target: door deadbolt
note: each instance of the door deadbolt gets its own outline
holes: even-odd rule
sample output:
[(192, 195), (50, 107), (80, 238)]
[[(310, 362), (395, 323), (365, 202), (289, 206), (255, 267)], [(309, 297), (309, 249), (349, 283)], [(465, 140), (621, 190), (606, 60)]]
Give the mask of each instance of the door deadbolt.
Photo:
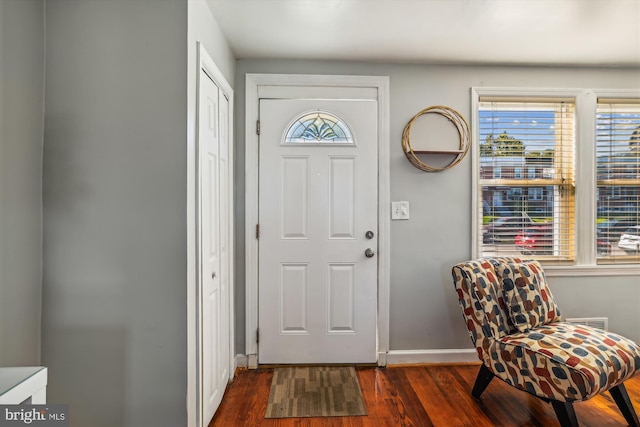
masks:
[(365, 237), (368, 239), (372, 239), (374, 236), (374, 232), (370, 230), (365, 233)]

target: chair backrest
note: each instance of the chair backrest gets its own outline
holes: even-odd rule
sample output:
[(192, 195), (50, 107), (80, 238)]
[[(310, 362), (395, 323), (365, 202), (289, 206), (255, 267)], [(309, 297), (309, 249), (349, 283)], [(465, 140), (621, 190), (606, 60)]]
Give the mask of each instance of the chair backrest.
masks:
[(503, 337), (516, 331), (507, 311), (503, 296), (502, 282), (496, 273), (496, 267), (499, 263), (514, 262), (522, 262), (519, 258), (505, 257), (497, 258), (484, 258), (457, 264), (452, 269), (453, 278), (459, 301), (471, 340), (476, 347), (480, 359), (484, 360), (485, 353), (491, 340)]

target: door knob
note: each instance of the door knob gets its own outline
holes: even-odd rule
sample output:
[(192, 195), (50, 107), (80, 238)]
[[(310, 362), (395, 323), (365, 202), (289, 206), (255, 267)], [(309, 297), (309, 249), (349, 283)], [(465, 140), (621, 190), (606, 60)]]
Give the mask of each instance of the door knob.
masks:
[(367, 248), (365, 251), (365, 256), (369, 258), (373, 257), (374, 256), (374, 252), (371, 248)]
[(365, 233), (365, 237), (368, 239), (372, 239), (374, 236), (374, 232), (370, 230)]

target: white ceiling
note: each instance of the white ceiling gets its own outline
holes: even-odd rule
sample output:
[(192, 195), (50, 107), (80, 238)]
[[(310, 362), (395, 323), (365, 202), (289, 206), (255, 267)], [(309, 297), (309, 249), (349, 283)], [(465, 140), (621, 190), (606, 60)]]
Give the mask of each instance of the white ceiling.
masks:
[(294, 58), (392, 62), (571, 65), (640, 66), (640, 0), (206, 0), (237, 59), (256, 58)]

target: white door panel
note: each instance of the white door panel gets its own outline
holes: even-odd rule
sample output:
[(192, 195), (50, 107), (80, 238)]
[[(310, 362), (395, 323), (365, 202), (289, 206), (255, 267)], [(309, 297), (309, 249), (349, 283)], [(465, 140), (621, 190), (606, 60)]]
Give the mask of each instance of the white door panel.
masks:
[[(376, 360), (377, 258), (364, 256), (367, 248), (377, 251), (377, 215), (378, 209), (377, 186), (377, 102), (373, 100), (260, 100), (260, 170), (259, 211), (260, 229), (259, 252), (259, 324), (260, 330), (259, 363), (370, 363)], [(302, 143), (298, 144), (283, 144), (284, 135), (293, 118), (312, 110), (327, 111), (344, 120), (354, 137), (355, 144)], [(364, 237), (367, 231), (373, 231), (373, 238)]]
[(202, 318), (201, 328), (202, 340), (201, 367), (202, 373), (203, 419), (207, 422), (212, 418), (220, 402), (229, 378), (229, 290), (229, 279), (228, 262), (229, 235), (228, 230), (228, 154), (228, 103), (212, 80), (202, 72), (200, 82), (201, 86), (199, 96), (198, 155), (199, 159), (200, 245), (201, 290), (202, 298), (201, 314)]

